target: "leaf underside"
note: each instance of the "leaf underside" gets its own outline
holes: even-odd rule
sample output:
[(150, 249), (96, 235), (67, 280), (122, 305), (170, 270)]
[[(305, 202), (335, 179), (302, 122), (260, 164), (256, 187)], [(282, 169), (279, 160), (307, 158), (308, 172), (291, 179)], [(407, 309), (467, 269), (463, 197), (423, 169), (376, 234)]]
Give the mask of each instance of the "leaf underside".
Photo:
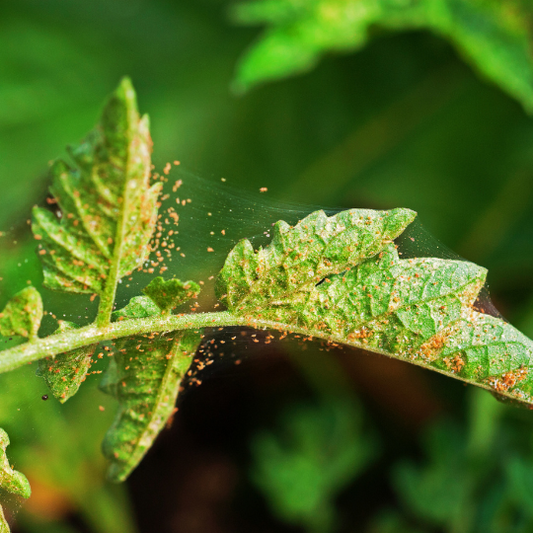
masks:
[[(24, 498), (28, 498), (31, 494), (31, 489), (27, 478), (21, 473), (12, 469), (7, 458), (6, 449), (10, 442), (7, 434), (4, 430), (0, 428), (0, 488), (11, 494)], [(10, 529), (5, 518), (0, 504), (0, 533), (9, 533)]]
[(108, 479), (117, 482), (124, 481), (141, 460), (173, 413), (176, 400), (181, 382), (189, 368), (203, 333), (196, 331), (186, 331), (177, 333), (133, 337), (117, 341), (115, 354), (101, 384), (102, 390), (114, 396), (119, 402), (119, 408), (115, 420), (105, 436), (102, 447), (104, 454), (111, 462), (108, 472)]
[(9, 300), (4, 309), (0, 314), (0, 334), (6, 337), (16, 335), (32, 339), (37, 337), (43, 314), (43, 304), (40, 294), (35, 288), (30, 286), (25, 288), (17, 293)]
[[(323, 214), (313, 213), (293, 228), (277, 223), (284, 231), (276, 233), (270, 246), (255, 252), (249, 243), (239, 243), (230, 253), (220, 274), (218, 286), (222, 297), (231, 312), (248, 318), (276, 322), (281, 330), (297, 330), (308, 335), (362, 348), (414, 363), (484, 387), (519, 401), (533, 403), (533, 342), (504, 320), (475, 311), (474, 304), (486, 278), (486, 270), (470, 262), (430, 258), (400, 259), (395, 246), (375, 233), (376, 245), (372, 248), (374, 255), (352, 268), (344, 257), (327, 255), (329, 263), (327, 271), (322, 268), (324, 257), (323, 235), (318, 225), (302, 239), (303, 231), (309, 220), (323, 219)], [(285, 245), (289, 242), (305, 242), (296, 255)], [(307, 276), (293, 275), (296, 257), (302, 272), (307, 272)], [(398, 212), (405, 222), (404, 211), (391, 211), (388, 216), (394, 217)], [(306, 254), (306, 250), (313, 250), (316, 246), (322, 253)], [(354, 242), (361, 238), (354, 232)], [(340, 213), (337, 219), (347, 215)]]
[[(54, 358), (41, 359), (38, 363), (37, 375), (43, 377), (55, 398), (64, 403), (77, 392), (82, 382), (85, 381), (87, 373), (92, 363), (92, 356), (98, 344), (93, 344), (58, 355)], [(60, 321), (58, 331), (62, 333), (70, 330), (80, 328), (76, 324), (64, 321)]]
[(234, 19), (243, 24), (267, 24), (267, 28), (261, 37), (244, 56), (239, 65), (236, 81), (237, 89), (244, 90), (260, 82), (276, 79), (310, 70), (326, 52), (353, 51), (361, 48), (369, 41), (374, 25), (391, 30), (428, 29), (447, 39), (482, 73), (519, 101), (529, 112), (533, 112), (533, 62), (531, 58), (531, 9), (509, 0), (331, 0), (261, 0), (239, 4), (234, 11)]
[[(156, 334), (130, 337), (118, 340), (115, 344), (115, 353), (103, 377), (100, 387), (102, 391), (115, 397), (120, 402), (114, 422), (105, 437), (102, 445), (103, 453), (111, 462), (108, 472), (108, 479), (117, 482), (124, 481), (138, 464), (173, 413), (181, 382), (189, 368), (202, 337), (202, 331), (183, 331), (166, 334)], [(113, 313), (114, 321), (162, 315), (161, 309), (147, 296), (133, 297), (126, 307)]]
[(59, 159), (51, 167), (52, 186), (50, 190), (60, 210), (58, 215), (44, 208), (35, 207), (33, 213), (33, 231), (39, 243), (39, 252), (43, 265), (45, 285), (52, 289), (81, 293), (103, 294), (108, 282), (115, 285), (119, 279), (140, 266), (147, 259), (149, 251), (148, 245), (157, 217), (157, 198), (160, 191), (160, 184), (149, 186), (151, 146), (148, 117), (139, 118), (135, 94), (128, 79), (124, 79), (105, 107), (101, 121), (81, 144), (68, 150), (77, 167), (71, 167)]
[(183, 282), (178, 279), (165, 280), (159, 276), (151, 281), (148, 286), (143, 289), (143, 293), (149, 297), (164, 313), (177, 307), (181, 304), (191, 299), (197, 297), (200, 291), (200, 286), (196, 283), (192, 281)]

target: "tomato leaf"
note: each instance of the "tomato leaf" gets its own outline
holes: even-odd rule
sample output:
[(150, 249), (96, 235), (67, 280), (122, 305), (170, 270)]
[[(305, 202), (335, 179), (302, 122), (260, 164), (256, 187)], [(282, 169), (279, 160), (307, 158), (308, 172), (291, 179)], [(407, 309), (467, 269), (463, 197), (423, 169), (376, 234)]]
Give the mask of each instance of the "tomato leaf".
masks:
[(117, 341), (115, 354), (105, 375), (101, 387), (103, 391), (116, 397), (120, 403), (116, 417), (103, 442), (103, 453), (111, 462), (108, 474), (109, 479), (116, 482), (125, 480), (147, 452), (173, 412), (181, 381), (188, 370), (202, 336), (201, 332), (187, 331), (183, 332), (158, 335), (154, 334), (148, 337), (137, 336)]
[[(77, 392), (82, 382), (85, 381), (87, 373), (92, 363), (92, 356), (98, 344), (93, 344), (58, 355), (54, 358), (41, 359), (38, 364), (37, 375), (44, 378), (54, 397), (63, 404)], [(58, 333), (80, 328), (77, 324), (65, 321), (59, 321)]]
[(404, 1), (384, 0), (310, 0), (303, 2), (295, 0), (262, 0), (238, 4), (233, 12), (235, 21), (244, 24), (266, 24), (267, 28), (261, 37), (248, 51), (239, 63), (236, 84), (237, 90), (245, 90), (258, 83), (304, 72), (314, 67), (326, 52), (351, 52), (360, 49), (369, 42), (372, 28), (377, 26), (390, 30), (428, 29), (450, 41), (468, 61), (484, 75), (523, 104), (526, 110), (533, 113), (533, 60), (531, 55), (533, 11), (525, 2), (520, 5), (512, 0), (408, 0)]
[(165, 280), (160, 276), (153, 279), (142, 291), (164, 312), (167, 312), (181, 304), (193, 298), (197, 297), (200, 291), (200, 286), (196, 283), (192, 281), (183, 282), (177, 279)]
[(113, 321), (121, 320), (131, 318), (144, 318), (160, 314), (160, 308), (149, 298), (145, 296), (137, 296), (132, 298), (124, 308), (113, 312), (112, 317)]
[(43, 314), (43, 303), (39, 292), (33, 287), (27, 287), (16, 294), (9, 300), (4, 309), (0, 315), (0, 334), (4, 336), (11, 336), (16, 335), (32, 339), (36, 338), (39, 329)]
[[(328, 268), (323, 270), (325, 245), (322, 234), (314, 229), (301, 238), (303, 228), (310, 226), (305, 219), (293, 228), (277, 223), (284, 231), (275, 233), (272, 244), (255, 252), (248, 241), (239, 243), (230, 253), (220, 274), (219, 289), (225, 293), (220, 296), (231, 313), (278, 328), (361, 348), (411, 362), (469, 382), (522, 402), (533, 403), (533, 369), (530, 362), (533, 358), (533, 342), (503, 320), (476, 311), (474, 305), (486, 278), (486, 270), (470, 262), (432, 258), (400, 259), (394, 243), (385, 245), (382, 250), (375, 243), (370, 249), (378, 253), (352, 268), (344, 257), (328, 255)], [(382, 234), (371, 232), (377, 242), (383, 242)], [(358, 256), (359, 247), (350, 254)], [(363, 242), (355, 236), (353, 242)]]
[(76, 165), (75, 169), (59, 159), (51, 168), (53, 183), (51, 191), (61, 211), (56, 214), (44, 208), (33, 208), (33, 231), (39, 242), (39, 252), (43, 265), (45, 286), (53, 289), (81, 293), (95, 293), (100, 296), (103, 313), (102, 323), (109, 322), (117, 281), (143, 264), (149, 253), (148, 245), (157, 219), (157, 198), (161, 188), (160, 184), (149, 186), (152, 145), (147, 117), (139, 118), (135, 93), (128, 79), (124, 79), (105, 107), (99, 124), (80, 145), (70, 149), (70, 154)]
[[(9, 493), (24, 498), (28, 498), (31, 494), (31, 488), (27, 479), (22, 473), (12, 469), (7, 458), (6, 449), (10, 443), (8, 435), (4, 430), (0, 428), (0, 488)], [(10, 530), (3, 513), (2, 507), (0, 505), (0, 533), (9, 533)]]
[(269, 246), (256, 252), (248, 239), (241, 240), (230, 253), (217, 280), (217, 296), (231, 310), (241, 314), (260, 307), (274, 305), (288, 298), (294, 303), (305, 299), (318, 283), (327, 276), (344, 271), (379, 253), (385, 246), (402, 233), (406, 226), (412, 222), (417, 213), (407, 209), (397, 209), (390, 211), (377, 211), (361, 209), (352, 209), (328, 218), (323, 211), (316, 211), (291, 227), (282, 220), (274, 225), (272, 242)]

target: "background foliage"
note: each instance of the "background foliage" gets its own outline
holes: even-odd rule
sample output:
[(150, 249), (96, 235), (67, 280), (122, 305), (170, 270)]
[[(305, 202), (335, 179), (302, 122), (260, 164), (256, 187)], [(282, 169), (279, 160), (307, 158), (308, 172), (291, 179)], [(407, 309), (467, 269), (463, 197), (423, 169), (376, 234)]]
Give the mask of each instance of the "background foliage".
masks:
[[(23, 0), (3, 5), (0, 21), (0, 230), (11, 230), (10, 239), (0, 240), (0, 304), (40, 275), (26, 223), (31, 206), (45, 198), (47, 163), (92, 127), (103, 99), (125, 73), (133, 78), (142, 110), (150, 113), (155, 148), (154, 163), (160, 168), (177, 158), (189, 169), (207, 178), (225, 176), (234, 188), (252, 190), (268, 186), (270, 198), (328, 206), (384, 208), (403, 206), (415, 209), (426, 228), (449, 248), (488, 268), (492, 298), (504, 317), (533, 337), (533, 193), (533, 121), (527, 113), (533, 103), (530, 2), (517, 0), (386, 0), (267, 0), (239, 8), (221, 0), (97, 0), (84, 4), (73, 0)], [(112, 401), (89, 386), (63, 407), (40, 398), (47, 391), (28, 368), (0, 377), (0, 421), (11, 437), (10, 458), (32, 481), (34, 496), (16, 513), (18, 531), (54, 532), (175, 531), (186, 533), (239, 531), (490, 532), (527, 532), (533, 528), (533, 421), (530, 413), (499, 404), (487, 394), (403, 364), (350, 350), (322, 352), (319, 345), (259, 344), (245, 334), (238, 354), (203, 373), (203, 385), (188, 391), (170, 428), (124, 488), (105, 485), (99, 443), (113, 413)], [(306, 74), (262, 85), (239, 97), (232, 90), (306, 70)], [(236, 26), (235, 20), (265, 24), (254, 27)], [(279, 57), (294, 58), (293, 63), (280, 64)]]

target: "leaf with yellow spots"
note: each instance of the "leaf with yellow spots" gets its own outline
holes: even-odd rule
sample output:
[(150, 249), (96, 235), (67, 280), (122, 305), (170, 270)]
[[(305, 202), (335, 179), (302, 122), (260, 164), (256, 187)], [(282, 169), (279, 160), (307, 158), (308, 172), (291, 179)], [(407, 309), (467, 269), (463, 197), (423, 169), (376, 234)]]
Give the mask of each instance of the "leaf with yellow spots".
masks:
[[(63, 402), (75, 393), (87, 373), (95, 347), (102, 342), (113, 343), (115, 351), (100, 387), (119, 401), (118, 413), (105, 438), (102, 449), (111, 462), (109, 478), (122, 482), (141, 460), (173, 412), (179, 389), (201, 340), (203, 328), (242, 326), (295, 332), (332, 342), (358, 347), (428, 368), (533, 406), (533, 343), (505, 321), (476, 311), (475, 304), (486, 277), (486, 270), (470, 262), (427, 258), (401, 259), (393, 242), (417, 216), (412, 210), (402, 208), (385, 211), (354, 209), (328, 217), (322, 210), (311, 214), (292, 227), (282, 221), (275, 224), (271, 244), (256, 251), (249, 240), (241, 240), (229, 254), (217, 280), (216, 292), (226, 311), (171, 314), (171, 310), (198, 294), (200, 286), (191, 281), (154, 279), (144, 290), (144, 296), (133, 297), (124, 308), (112, 313), (118, 281), (145, 261), (157, 216), (159, 185), (150, 186), (150, 140), (147, 119), (139, 117), (131, 82), (124, 80), (106, 105), (101, 122), (81, 145), (70, 151), (76, 167), (58, 161), (52, 168), (52, 204), (57, 204), (57, 211), (35, 208), (33, 228), (43, 262), (45, 283), (49, 288), (100, 295), (100, 305), (95, 322), (82, 327), (63, 322), (53, 335), (37, 338), (43, 310), (40, 294), (30, 286), (14, 296), (0, 315), (0, 334), (27, 336), (31, 341), (1, 351), (0, 373), (37, 361), (54, 395)], [(23, 479), (5, 467), (3, 479)]]
[(112, 315), (112, 321), (118, 321), (131, 318), (144, 318), (160, 314), (160, 309), (151, 299), (146, 296), (137, 296), (132, 298), (124, 308), (114, 311)]
[(277, 222), (274, 227), (272, 241), (270, 245), (255, 252), (249, 240), (241, 240), (230, 253), (217, 280), (217, 296), (230, 310), (243, 314), (267, 304), (276, 305), (288, 299), (295, 304), (299, 299), (304, 299), (324, 277), (341, 272), (357, 265), (380, 252), (387, 244), (400, 235), (416, 216), (415, 212), (402, 208), (389, 211), (379, 211), (364, 209), (354, 209), (329, 217), (322, 211), (314, 212), (292, 227), (283, 221)]

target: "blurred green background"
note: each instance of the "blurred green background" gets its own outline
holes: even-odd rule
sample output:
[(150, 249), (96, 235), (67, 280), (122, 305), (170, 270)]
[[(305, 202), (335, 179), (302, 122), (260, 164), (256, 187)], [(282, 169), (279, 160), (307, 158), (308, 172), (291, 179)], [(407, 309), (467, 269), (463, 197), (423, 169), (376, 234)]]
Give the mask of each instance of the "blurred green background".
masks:
[[(94, 125), (103, 101), (123, 75), (130, 75), (137, 90), (141, 111), (150, 113), (156, 168), (178, 158), (190, 172), (217, 182), (223, 176), (234, 188), (249, 192), (267, 186), (270, 200), (335, 207), (412, 207), (429, 233), (453, 251), (488, 268), (491, 297), (502, 314), (529, 336), (533, 334), (533, 119), (527, 113), (533, 103), (532, 6), (528, 0), (267, 0), (242, 8), (223, 0), (17, 0), (0, 6), (0, 226), (9, 236), (0, 240), (0, 304), (30, 280), (39, 285), (39, 270), (27, 224), (32, 205), (42, 202), (47, 190), (47, 162), (63, 154), (65, 145), (81, 139)], [(411, 366), (352, 350), (323, 352), (323, 347), (291, 343), (257, 347), (246, 334), (234, 358), (225, 358), (204, 376), (202, 387), (187, 389), (173, 424), (124, 487), (106, 485), (99, 443), (113, 416), (113, 403), (90, 383), (63, 407), (40, 399), (46, 390), (29, 367), (0, 377), (0, 424), (11, 435), (10, 459), (31, 480), (35, 496), (11, 514), (19, 532), (178, 532), (182, 533), (269, 532), (533, 532), (533, 415), (496, 402), (490, 395)]]

